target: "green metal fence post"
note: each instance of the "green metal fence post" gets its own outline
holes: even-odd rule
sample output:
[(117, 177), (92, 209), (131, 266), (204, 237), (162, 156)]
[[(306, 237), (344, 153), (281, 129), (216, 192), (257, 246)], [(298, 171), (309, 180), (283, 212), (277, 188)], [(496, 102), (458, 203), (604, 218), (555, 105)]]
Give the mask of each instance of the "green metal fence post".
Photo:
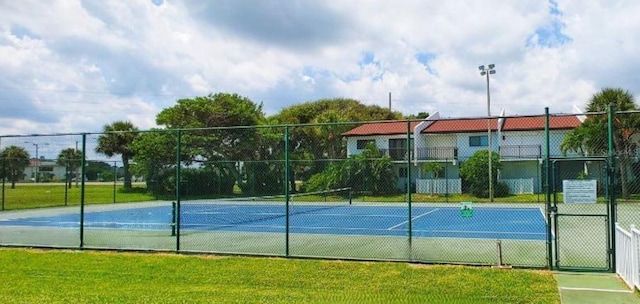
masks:
[(118, 162), (114, 161), (114, 165), (113, 166), (114, 170), (113, 187), (113, 191), (112, 195), (113, 199), (113, 203), (117, 202), (116, 201), (116, 197), (117, 179), (117, 163)]
[[(81, 173), (80, 180), (81, 178), (80, 195), (80, 248), (82, 249), (84, 246), (84, 216), (85, 210), (84, 212), (85, 202), (85, 181), (84, 177), (86, 173), (86, 139), (87, 135), (85, 132), (82, 136), (82, 143), (81, 166)], [(76, 182), (78, 178), (76, 175)]]
[(610, 271), (615, 272), (616, 267), (615, 240), (615, 230), (616, 232), (615, 224), (617, 220), (616, 215), (615, 181), (615, 158), (613, 136), (614, 129), (613, 128), (613, 118), (615, 109), (614, 109), (612, 104), (609, 104), (607, 109), (608, 131), (608, 150), (609, 168), (607, 176), (608, 183), (607, 188), (609, 188), (609, 198), (608, 200), (609, 208), (607, 208), (609, 223), (609, 234), (608, 241), (609, 239), (608, 249), (610, 264)]
[(2, 206), (1, 210), (4, 211), (5, 209), (5, 192), (6, 174), (6, 160), (4, 157), (2, 160)]
[(551, 180), (550, 161), (550, 148), (549, 115), (549, 108), (545, 106), (545, 123), (544, 127), (545, 137), (545, 153), (544, 157), (545, 171), (545, 204), (547, 220), (547, 263), (548, 263), (547, 267), (551, 270), (553, 270), (553, 260), (552, 237), (551, 223), (554, 213), (554, 211), (551, 205), (551, 189), (550, 184)]
[(411, 249), (412, 247), (412, 207), (411, 178), (412, 180), (411, 173), (411, 161), (412, 159), (411, 154), (412, 150), (411, 143), (411, 121), (407, 119), (407, 134), (406, 136), (407, 140), (406, 151), (407, 155), (406, 170), (407, 190), (406, 188), (407, 193), (408, 213), (408, 239), (410, 254), (410, 259), (412, 259)]
[(290, 201), (289, 176), (289, 139), (289, 126), (285, 126), (284, 137), (284, 181), (285, 207), (285, 255), (288, 257), (290, 254), (290, 238), (289, 232), (290, 227), (289, 206)]
[(175, 183), (176, 193), (176, 251), (179, 252), (180, 250), (180, 239), (181, 231), (180, 233), (181, 225), (181, 189), (180, 184), (181, 186), (181, 130), (178, 130), (177, 133), (176, 161), (176, 185)]
[(65, 190), (64, 197), (64, 205), (67, 206), (68, 204), (68, 186), (70, 182), (69, 163), (68, 159), (66, 159), (65, 166), (65, 177), (64, 186)]

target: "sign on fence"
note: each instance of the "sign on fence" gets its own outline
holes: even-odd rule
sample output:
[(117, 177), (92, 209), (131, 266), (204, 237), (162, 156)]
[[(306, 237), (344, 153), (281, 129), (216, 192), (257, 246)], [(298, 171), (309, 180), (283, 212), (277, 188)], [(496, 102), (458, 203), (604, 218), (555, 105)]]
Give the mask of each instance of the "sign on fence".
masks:
[(596, 203), (597, 195), (597, 180), (563, 180), (563, 198), (564, 203)]
[(473, 215), (473, 211), (472, 202), (461, 202), (461, 216), (464, 217), (470, 217)]

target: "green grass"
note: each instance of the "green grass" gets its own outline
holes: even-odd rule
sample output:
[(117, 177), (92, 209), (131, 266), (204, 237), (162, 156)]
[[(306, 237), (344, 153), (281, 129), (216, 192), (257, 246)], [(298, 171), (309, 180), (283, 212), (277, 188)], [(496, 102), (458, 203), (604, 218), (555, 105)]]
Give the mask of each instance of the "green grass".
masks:
[(168, 254), (148, 254), (2, 249), (0, 253), (0, 261), (3, 266), (0, 270), (0, 302), (5, 303), (390, 303), (560, 303), (556, 282), (549, 271), (507, 270), (475, 267), (415, 265), (404, 263), (370, 262), (356, 262), (270, 258), (188, 256)]
[[(4, 192), (4, 209), (6, 210), (38, 208), (69, 205), (71, 206), (80, 204), (81, 196), (81, 188), (74, 185), (70, 188), (65, 188), (64, 184), (16, 184), (15, 189), (11, 189), (9, 184), (5, 185)], [(135, 188), (129, 191), (124, 191), (122, 185), (116, 186), (115, 193), (113, 184), (91, 184), (85, 186), (85, 204), (98, 204), (113, 203), (115, 198), (116, 203), (147, 201), (156, 199), (151, 195), (146, 193), (143, 188)]]

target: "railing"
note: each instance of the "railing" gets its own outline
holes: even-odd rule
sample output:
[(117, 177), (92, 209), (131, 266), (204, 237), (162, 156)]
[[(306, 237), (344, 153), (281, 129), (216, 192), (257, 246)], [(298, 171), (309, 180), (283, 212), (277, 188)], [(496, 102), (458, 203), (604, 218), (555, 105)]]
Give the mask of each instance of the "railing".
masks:
[(534, 182), (532, 178), (527, 179), (523, 178), (521, 179), (500, 179), (499, 181), (507, 185), (509, 189), (510, 194), (534, 194)]
[(631, 289), (636, 288), (640, 289), (640, 266), (639, 262), (640, 248), (640, 230), (636, 229), (635, 225), (631, 225), (630, 232), (626, 231), (616, 222), (616, 272)]
[(462, 193), (461, 179), (416, 179), (416, 192), (426, 194), (458, 194)]
[(540, 158), (542, 154), (541, 145), (506, 145), (504, 146), (500, 146), (499, 148), (500, 158)]
[[(391, 158), (391, 160), (398, 161), (408, 160), (407, 149), (405, 148), (391, 148), (389, 149), (380, 149), (383, 153)], [(413, 151), (411, 151), (411, 156), (413, 159)]]
[(455, 147), (434, 147), (432, 148), (418, 148), (417, 151), (418, 154), (417, 157), (418, 160), (450, 160), (457, 159), (458, 155), (458, 149)]

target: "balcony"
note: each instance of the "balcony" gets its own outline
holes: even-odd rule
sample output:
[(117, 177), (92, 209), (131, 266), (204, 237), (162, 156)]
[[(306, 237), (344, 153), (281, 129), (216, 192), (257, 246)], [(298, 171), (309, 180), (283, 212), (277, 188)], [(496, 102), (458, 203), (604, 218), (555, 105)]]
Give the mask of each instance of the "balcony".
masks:
[[(418, 156), (417, 160), (452, 160), (457, 159), (458, 155), (458, 149), (454, 147), (440, 147), (436, 148), (418, 148), (417, 150)], [(406, 148), (393, 148), (389, 149), (381, 149), (385, 155), (389, 156), (393, 161), (404, 161), (408, 160)], [(414, 152), (412, 148), (411, 153), (412, 161), (414, 156)]]
[(455, 147), (436, 147), (432, 148), (418, 148), (417, 150), (418, 156), (418, 160), (452, 160), (457, 159), (458, 155), (458, 149)]
[[(405, 148), (393, 148), (389, 149), (380, 149), (383, 153), (391, 158), (391, 160), (396, 161), (408, 160), (407, 153), (407, 149)], [(413, 151), (411, 151), (411, 157), (413, 157)]]
[(504, 146), (499, 146), (499, 152), (500, 158), (510, 159), (508, 158), (517, 159), (529, 159), (534, 158), (536, 159), (542, 157), (541, 145), (508, 145)]

